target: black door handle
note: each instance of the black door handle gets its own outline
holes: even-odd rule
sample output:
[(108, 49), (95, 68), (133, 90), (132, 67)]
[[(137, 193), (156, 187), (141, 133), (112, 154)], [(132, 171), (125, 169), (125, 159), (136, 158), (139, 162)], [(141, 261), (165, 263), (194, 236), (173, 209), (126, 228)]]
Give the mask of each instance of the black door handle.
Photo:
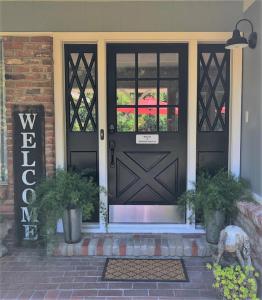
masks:
[(110, 167), (113, 168), (115, 167), (115, 141), (111, 141), (113, 140), (109, 141), (109, 146), (111, 158), (110, 159)]

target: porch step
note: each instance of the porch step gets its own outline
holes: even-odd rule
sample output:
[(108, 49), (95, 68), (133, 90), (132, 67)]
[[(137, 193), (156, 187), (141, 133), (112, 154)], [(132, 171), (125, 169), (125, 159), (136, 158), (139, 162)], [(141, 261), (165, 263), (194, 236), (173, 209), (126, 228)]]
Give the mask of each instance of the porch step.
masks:
[(200, 256), (198, 257), (210, 256), (214, 250), (212, 246), (206, 242), (205, 234), (89, 234), (84, 236), (81, 242), (74, 244), (66, 244), (63, 240), (63, 235), (59, 235), (58, 242), (48, 245), (48, 254), (55, 256), (88, 256), (92, 255), (101, 256), (169, 256), (181, 257)]

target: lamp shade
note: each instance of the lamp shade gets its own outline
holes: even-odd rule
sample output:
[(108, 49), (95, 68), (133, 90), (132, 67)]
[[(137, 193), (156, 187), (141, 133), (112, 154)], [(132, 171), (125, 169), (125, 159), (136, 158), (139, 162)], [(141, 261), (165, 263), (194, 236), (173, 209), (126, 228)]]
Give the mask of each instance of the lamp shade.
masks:
[(244, 48), (244, 47), (248, 46), (248, 42), (246, 38), (241, 36), (240, 33), (241, 32), (237, 29), (236, 28), (233, 32), (232, 38), (231, 38), (228, 40), (227, 40), (225, 48), (228, 49), (240, 48)]

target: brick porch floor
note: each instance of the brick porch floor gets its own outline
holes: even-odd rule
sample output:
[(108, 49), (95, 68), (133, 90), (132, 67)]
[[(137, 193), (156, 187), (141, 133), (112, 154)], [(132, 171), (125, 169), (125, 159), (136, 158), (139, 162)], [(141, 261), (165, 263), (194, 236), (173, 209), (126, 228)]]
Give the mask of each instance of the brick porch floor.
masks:
[(12, 254), (0, 259), (1, 280), (1, 299), (84, 299), (117, 300), (121, 299), (126, 300), (139, 300), (146, 299), (150, 300), (165, 299), (174, 299), (178, 300), (183, 299), (219, 299), (214, 291), (211, 287), (212, 281), (212, 274), (206, 270), (205, 265), (211, 258), (189, 257), (185, 258), (185, 263), (189, 277), (190, 282), (184, 283), (152, 282), (105, 282), (101, 281), (101, 277), (106, 257), (99, 256), (77, 257), (47, 257), (42, 250), (20, 249), (14, 249)]

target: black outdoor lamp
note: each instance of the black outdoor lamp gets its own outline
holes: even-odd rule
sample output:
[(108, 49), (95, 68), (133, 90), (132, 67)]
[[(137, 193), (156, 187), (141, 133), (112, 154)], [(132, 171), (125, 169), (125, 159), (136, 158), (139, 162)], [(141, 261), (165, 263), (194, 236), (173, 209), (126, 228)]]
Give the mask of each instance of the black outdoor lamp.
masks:
[[(227, 40), (225, 48), (227, 49), (244, 48), (248, 46), (249, 46), (249, 48), (253, 49), (256, 47), (257, 41), (257, 33), (253, 31), (253, 25), (251, 21), (247, 19), (240, 19), (236, 24), (236, 26), (233, 32), (232, 38), (231, 38)], [(240, 22), (243, 22), (241, 21), (245, 21), (249, 23), (251, 27), (252, 32), (250, 34), (248, 40), (243, 36), (240, 35), (240, 32), (238, 28), (237, 27)]]

